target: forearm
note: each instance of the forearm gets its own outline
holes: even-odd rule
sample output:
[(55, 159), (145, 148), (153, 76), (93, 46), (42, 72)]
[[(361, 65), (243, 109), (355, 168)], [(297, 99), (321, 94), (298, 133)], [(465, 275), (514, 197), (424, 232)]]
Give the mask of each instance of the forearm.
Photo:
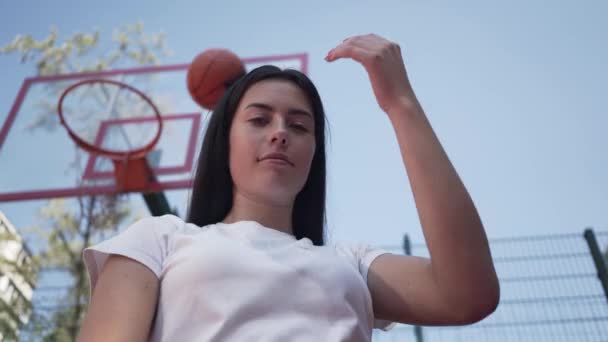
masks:
[(430, 252), (432, 273), (445, 298), (456, 305), (480, 296), (484, 298), (498, 298), (498, 285), (485, 232), (475, 206), (462, 182), (441, 145), (420, 105), (414, 100), (396, 108), (388, 114), (396, 133), (401, 153), (409, 178), (425, 239)]

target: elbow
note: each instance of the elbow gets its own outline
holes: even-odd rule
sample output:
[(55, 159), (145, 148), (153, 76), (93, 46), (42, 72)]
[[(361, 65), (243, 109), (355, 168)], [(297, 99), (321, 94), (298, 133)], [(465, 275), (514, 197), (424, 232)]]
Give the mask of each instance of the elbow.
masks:
[(467, 305), (464, 305), (464, 310), (461, 305), (457, 319), (459, 325), (467, 325), (476, 323), (486, 318), (497, 310), (500, 300), (500, 289), (497, 284), (495, 287), (478, 292), (474, 297), (469, 300)]
[(465, 314), (462, 318), (461, 324), (466, 325), (473, 324), (483, 320), (492, 314), (497, 309), (499, 300), (497, 299), (492, 299), (486, 303), (482, 305), (478, 305), (465, 312)]

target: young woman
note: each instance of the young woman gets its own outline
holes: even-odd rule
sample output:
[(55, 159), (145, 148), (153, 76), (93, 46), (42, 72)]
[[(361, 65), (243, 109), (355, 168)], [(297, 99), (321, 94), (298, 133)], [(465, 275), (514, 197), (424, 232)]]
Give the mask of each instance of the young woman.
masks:
[(472, 201), (434, 133), (409, 83), (399, 46), (374, 34), (348, 38), (327, 54), (328, 63), (343, 58), (359, 61), (367, 72), (378, 103), (394, 127), (430, 253), (430, 258), (397, 255), (367, 246), (324, 245), (325, 204), (325, 117), (320, 98), (314, 86), (304, 74), (268, 66), (251, 71), (230, 87), (214, 111), (206, 132), (199, 160), (187, 222), (171, 215), (142, 219), (117, 236), (85, 250), (84, 257), (91, 279), (92, 300), (79, 337), (82, 341), (370, 341), (373, 327), (388, 329), (391, 322), (431, 325), (469, 324), (481, 320), (495, 310), (499, 300), (499, 287), (483, 226)]

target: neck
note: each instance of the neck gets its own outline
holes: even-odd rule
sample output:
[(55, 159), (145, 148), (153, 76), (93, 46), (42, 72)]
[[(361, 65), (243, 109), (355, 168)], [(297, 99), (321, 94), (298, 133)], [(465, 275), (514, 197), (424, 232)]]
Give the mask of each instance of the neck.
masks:
[(253, 200), (235, 191), (233, 198), (233, 206), (223, 221), (225, 223), (232, 223), (240, 221), (255, 221), (266, 227), (275, 229), (293, 235), (292, 224), (292, 217), (293, 203), (286, 205), (281, 205), (269, 203), (261, 201)]

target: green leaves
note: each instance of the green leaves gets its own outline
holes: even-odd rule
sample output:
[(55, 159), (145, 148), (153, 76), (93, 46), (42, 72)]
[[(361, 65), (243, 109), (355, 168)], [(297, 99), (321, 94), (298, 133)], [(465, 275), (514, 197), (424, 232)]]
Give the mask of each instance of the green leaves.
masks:
[(40, 40), (36, 40), (31, 34), (18, 35), (9, 43), (0, 48), (0, 54), (18, 54), (22, 63), (33, 63), (36, 68), (36, 74), (41, 76), (90, 71), (98, 71), (120, 66), (126, 66), (130, 64), (142, 65), (153, 64), (158, 64), (160, 58), (171, 53), (167, 47), (164, 33), (145, 34), (143, 23), (139, 22), (131, 25), (125, 25), (114, 30), (112, 39), (108, 41), (102, 41), (101, 33), (97, 30), (90, 32), (78, 32), (61, 40), (57, 28), (52, 28), (48, 36)]

